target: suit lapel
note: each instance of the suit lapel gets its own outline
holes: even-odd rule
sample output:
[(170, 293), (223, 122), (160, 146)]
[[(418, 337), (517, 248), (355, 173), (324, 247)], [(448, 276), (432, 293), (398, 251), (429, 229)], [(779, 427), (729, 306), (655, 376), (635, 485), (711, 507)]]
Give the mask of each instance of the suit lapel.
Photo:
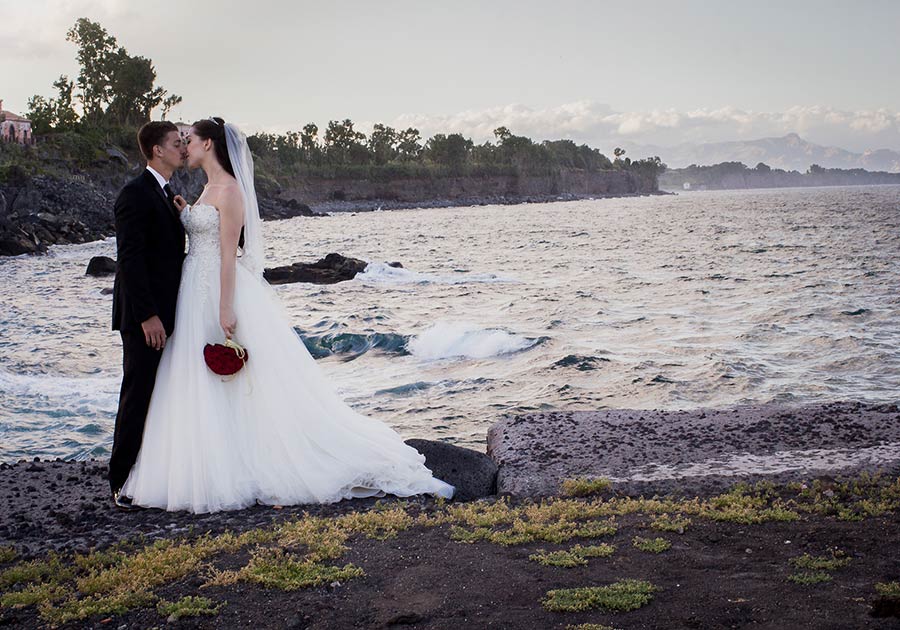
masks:
[(174, 205), (170, 203), (164, 191), (160, 186), (153, 174), (145, 169), (144, 174), (145, 184), (151, 188), (155, 193), (155, 195), (165, 209), (166, 213), (173, 217), (178, 222), (179, 226), (181, 225), (177, 210)]

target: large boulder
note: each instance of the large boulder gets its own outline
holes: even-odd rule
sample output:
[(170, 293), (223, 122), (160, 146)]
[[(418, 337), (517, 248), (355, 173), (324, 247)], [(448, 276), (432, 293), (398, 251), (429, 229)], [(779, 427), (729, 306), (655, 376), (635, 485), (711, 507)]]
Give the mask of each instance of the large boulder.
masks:
[(116, 261), (106, 256), (96, 256), (91, 258), (87, 267), (86, 275), (98, 277), (113, 274), (116, 272)]
[(307, 282), (317, 284), (331, 284), (352, 279), (356, 274), (364, 271), (368, 263), (362, 260), (346, 257), (336, 253), (329, 253), (326, 257), (314, 263), (296, 263), (286, 266), (265, 269), (264, 274), (265, 279), (271, 284), (281, 284), (299, 282)]
[(690, 496), (722, 491), (739, 481), (769, 480), (779, 482), (812, 478), (823, 475), (850, 475), (865, 471), (900, 475), (900, 411), (896, 404), (862, 404), (854, 401), (796, 406), (769, 404), (683, 411), (647, 410), (616, 410), (537, 413), (506, 417), (489, 427), (486, 452), (498, 463), (498, 493), (532, 497), (558, 494), (563, 480), (575, 478), (608, 478), (614, 491), (632, 494), (678, 493)]
[(433, 472), (435, 477), (455, 486), (456, 490), (454, 500), (471, 500), (496, 494), (497, 465), (488, 456), (481, 452), (443, 442), (421, 439), (410, 439), (405, 442), (424, 455), (426, 459), (425, 465)]

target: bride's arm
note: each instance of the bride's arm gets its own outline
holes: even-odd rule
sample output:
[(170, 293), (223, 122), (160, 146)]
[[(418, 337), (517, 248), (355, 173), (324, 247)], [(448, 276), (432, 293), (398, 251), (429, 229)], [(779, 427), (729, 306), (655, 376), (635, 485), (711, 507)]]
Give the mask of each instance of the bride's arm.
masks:
[(236, 190), (232, 194), (224, 195), (219, 204), (220, 222), (220, 252), (221, 256), (220, 281), (220, 324), (227, 338), (233, 337), (237, 321), (233, 309), (233, 304), (237, 249), (243, 220), (243, 208), (240, 192)]

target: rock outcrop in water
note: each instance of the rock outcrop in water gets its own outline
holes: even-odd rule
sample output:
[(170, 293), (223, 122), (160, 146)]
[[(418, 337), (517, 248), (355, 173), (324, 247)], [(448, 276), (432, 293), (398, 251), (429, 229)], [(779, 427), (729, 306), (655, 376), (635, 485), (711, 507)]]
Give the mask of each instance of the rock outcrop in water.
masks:
[(307, 282), (317, 284), (331, 284), (352, 279), (356, 274), (364, 271), (368, 263), (362, 260), (343, 256), (336, 253), (330, 253), (323, 258), (313, 263), (306, 263), (298, 262), (291, 265), (265, 269), (264, 278), (271, 284), (282, 284), (300, 282)]
[[(367, 268), (368, 263), (362, 260), (344, 256), (336, 253), (330, 253), (323, 258), (313, 263), (298, 262), (291, 265), (264, 269), (264, 278), (271, 284), (283, 284), (301, 282), (306, 282), (316, 284), (331, 284), (352, 279)], [(86, 275), (93, 276), (102, 276), (116, 273), (116, 262), (109, 257), (98, 256), (91, 259), (86, 270)], [(390, 262), (388, 266), (402, 269), (402, 264), (398, 262)]]
[(88, 266), (86, 270), (86, 275), (97, 277), (114, 274), (116, 271), (116, 261), (106, 256), (95, 256), (90, 259)]

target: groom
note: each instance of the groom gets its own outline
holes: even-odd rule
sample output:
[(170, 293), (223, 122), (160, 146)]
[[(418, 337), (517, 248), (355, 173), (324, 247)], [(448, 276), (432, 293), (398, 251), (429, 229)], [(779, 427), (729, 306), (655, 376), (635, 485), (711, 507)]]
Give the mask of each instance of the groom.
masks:
[(162, 351), (174, 327), (176, 302), (185, 250), (185, 235), (168, 181), (175, 170), (183, 165), (186, 155), (177, 126), (170, 122), (156, 121), (144, 124), (138, 132), (140, 150), (147, 161), (146, 169), (123, 187), (114, 206), (117, 250), (117, 268), (114, 287), (112, 329), (120, 331), (123, 344), (123, 376), (109, 467), (109, 480), (114, 502), (120, 509), (133, 509), (130, 498), (119, 495), (140, 450), (146, 416)]

